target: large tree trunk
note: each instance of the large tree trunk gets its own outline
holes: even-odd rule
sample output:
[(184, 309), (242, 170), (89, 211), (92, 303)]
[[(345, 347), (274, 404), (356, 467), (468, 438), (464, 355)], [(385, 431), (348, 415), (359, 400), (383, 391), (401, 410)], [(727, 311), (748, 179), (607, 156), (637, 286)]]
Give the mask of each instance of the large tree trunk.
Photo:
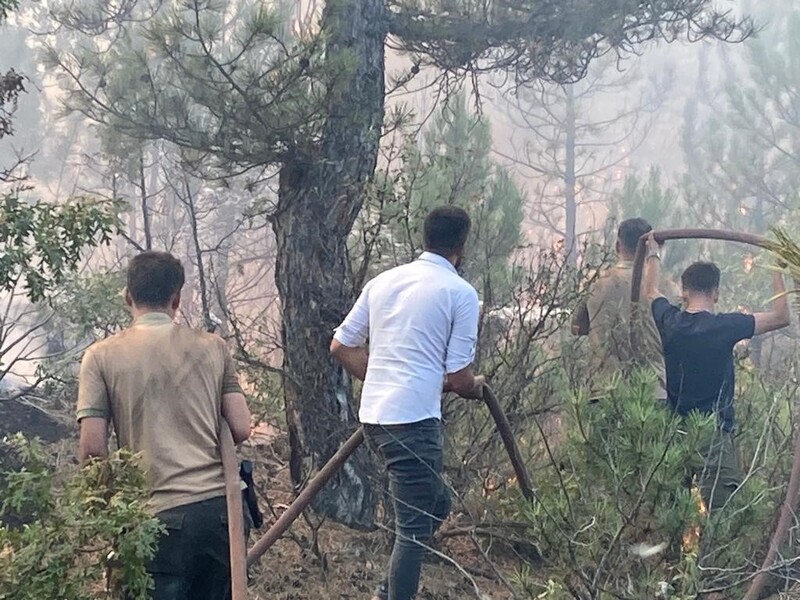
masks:
[[(296, 149), (295, 155), (284, 164), (280, 174), (278, 207), (273, 220), (277, 243), (276, 281), (283, 307), (284, 380), (285, 400), (292, 447), (291, 474), (296, 485), (305, 478), (303, 458), (310, 459), (311, 467), (318, 468), (329, 459), (356, 424), (351, 389), (340, 368), (332, 362), (328, 350), (333, 330), (349, 309), (354, 299), (347, 275), (346, 241), (361, 205), (365, 186), (375, 169), (384, 110), (384, 45), (386, 17), (382, 0), (328, 0), (323, 15), (322, 26), (327, 35), (326, 57), (334, 69), (347, 65), (330, 91), (327, 116), (321, 139), (310, 148)], [(361, 450), (318, 496), (313, 508), (333, 519), (355, 527), (372, 528), (375, 504), (366, 452)]]

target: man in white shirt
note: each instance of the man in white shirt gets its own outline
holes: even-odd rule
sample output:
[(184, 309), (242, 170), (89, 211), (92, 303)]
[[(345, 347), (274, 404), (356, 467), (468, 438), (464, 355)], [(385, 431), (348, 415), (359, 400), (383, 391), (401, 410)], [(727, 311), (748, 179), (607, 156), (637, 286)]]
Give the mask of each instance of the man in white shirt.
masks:
[(410, 600), (417, 592), (422, 561), (433, 534), (449, 512), (450, 497), (441, 475), (443, 464), (443, 442), (441, 418), (441, 396), (444, 391), (453, 391), (466, 398), (481, 399), (484, 381), (472, 371), (478, 329), (479, 305), (477, 292), (458, 274), (471, 224), (466, 212), (456, 207), (444, 206), (432, 210), (425, 220), (424, 233), (425, 252), (414, 262), (386, 271), (368, 283), (351, 311), (336, 331), (331, 346), (332, 354), (352, 376), (364, 381), (359, 414), (369, 444), (383, 460), (388, 471), (395, 514), (396, 539), (386, 578), (375, 593), (376, 600)]

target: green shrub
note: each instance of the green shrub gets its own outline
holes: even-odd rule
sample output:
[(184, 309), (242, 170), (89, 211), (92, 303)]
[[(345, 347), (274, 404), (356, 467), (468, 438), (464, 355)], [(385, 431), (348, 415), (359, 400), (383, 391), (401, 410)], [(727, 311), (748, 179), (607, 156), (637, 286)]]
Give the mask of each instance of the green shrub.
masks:
[[(550, 448), (550, 464), (537, 475), (538, 500), (530, 505), (520, 500), (517, 513), (533, 528), (545, 562), (543, 570), (522, 569), (516, 579), (529, 598), (577, 599), (650, 598), (690, 599), (710, 590), (722, 591), (725, 598), (740, 598), (768, 543), (778, 503), (784, 495), (791, 458), (790, 390), (771, 390), (750, 373), (741, 372), (736, 440), (746, 481), (725, 507), (708, 518), (699, 515), (698, 496), (689, 489), (686, 467), (714, 430), (714, 418), (694, 414), (683, 421), (652, 396), (653, 383), (651, 375), (639, 372), (626, 381), (611, 382), (608, 400), (591, 405), (583, 394), (572, 395), (564, 406), (562, 417), (564, 432), (559, 442)], [(684, 535), (700, 532), (700, 543), (686, 547)]]
[(145, 509), (145, 479), (135, 455), (123, 450), (102, 461), (95, 460), (61, 483), (50, 468), (42, 445), (18, 435), (2, 442), (5, 450), (15, 454), (23, 467), (5, 474), (5, 487), (0, 514), (25, 514), (30, 522), (20, 527), (0, 527), (0, 600), (31, 600), (53, 599), (66, 600), (85, 600), (89, 598), (125, 598), (129, 600), (145, 600), (150, 581), (144, 567), (154, 551), (156, 537), (162, 527)]

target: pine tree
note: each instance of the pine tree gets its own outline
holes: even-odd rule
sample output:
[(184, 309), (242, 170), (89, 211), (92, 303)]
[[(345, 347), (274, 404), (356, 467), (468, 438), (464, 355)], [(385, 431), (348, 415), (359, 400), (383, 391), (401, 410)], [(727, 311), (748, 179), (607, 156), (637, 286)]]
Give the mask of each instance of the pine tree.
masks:
[[(412, 260), (422, 251), (422, 229), (424, 218), (430, 210), (439, 205), (454, 205), (465, 209), (470, 215), (473, 223), (464, 270), (465, 277), (490, 297), (484, 299), (490, 305), (503, 301), (504, 292), (509, 286), (510, 260), (521, 239), (524, 197), (508, 172), (491, 159), (491, 129), (485, 118), (470, 115), (465, 96), (459, 95), (450, 99), (420, 136), (412, 136), (406, 140), (403, 162), (395, 181), (388, 179), (386, 193), (393, 199), (382, 206), (367, 206), (363, 216), (374, 221), (381, 219), (388, 224), (378, 234), (387, 237), (376, 256), (372, 258), (371, 273)], [(358, 228), (369, 226), (360, 222)]]

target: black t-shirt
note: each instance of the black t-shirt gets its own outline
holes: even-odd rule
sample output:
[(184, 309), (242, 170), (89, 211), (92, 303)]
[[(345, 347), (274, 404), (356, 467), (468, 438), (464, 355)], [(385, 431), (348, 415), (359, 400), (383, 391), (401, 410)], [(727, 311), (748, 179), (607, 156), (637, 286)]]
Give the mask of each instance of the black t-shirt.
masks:
[(707, 312), (687, 313), (672, 305), (664, 298), (658, 298), (652, 304), (652, 312), (661, 336), (665, 361), (669, 404), (678, 414), (685, 415), (695, 410), (705, 414), (716, 412), (722, 429), (730, 432), (734, 425), (734, 375), (733, 346), (740, 341), (754, 336), (755, 320), (753, 316), (737, 313), (715, 314)]

